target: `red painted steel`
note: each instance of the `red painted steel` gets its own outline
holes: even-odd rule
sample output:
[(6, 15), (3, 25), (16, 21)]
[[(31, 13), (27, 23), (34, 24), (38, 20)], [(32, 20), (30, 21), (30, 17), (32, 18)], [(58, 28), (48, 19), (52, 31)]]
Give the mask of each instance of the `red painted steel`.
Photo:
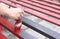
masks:
[(15, 25), (10, 22), (7, 20), (1, 17), (0, 18), (0, 25), (1, 25), (7, 29), (19, 38), (23, 39), (20, 35), (19, 33), (21, 32), (21, 29), (19, 29), (15, 31)]
[[(60, 14), (59, 10), (60, 12), (60, 7), (53, 4), (47, 3), (43, 1), (35, 1), (31, 0), (31, 2), (38, 4), (38, 6), (43, 5), (41, 6), (45, 6), (49, 8), (48, 11), (49, 9), (52, 10), (52, 12), (58, 12), (58, 14)], [(50, 8), (51, 8), (52, 9), (50, 9)]]
[[(60, 14), (60, 13), (57, 12), (60, 12), (59, 10), (55, 10), (56, 9), (50, 8), (50, 7), (46, 7), (47, 6), (39, 5), (39, 4), (33, 2), (30, 2), (30, 1), (21, 1), (25, 3), (32, 5), (37, 7), (42, 8), (42, 9), (34, 8), (35, 10), (43, 10), (43, 13), (45, 11), (46, 13), (43, 14), (51, 15), (50, 16), (54, 14), (55, 16), (57, 16), (56, 14)], [(32, 6), (28, 6), (33, 8)], [(39, 11), (42, 12), (42, 11)], [(50, 12), (52, 12), (50, 13)], [(55, 13), (57, 13), (55, 14)], [(44, 10), (43, 9), (44, 9)], [(48, 12), (49, 11), (49, 12)], [(60, 15), (59, 16), (60, 16)]]
[(0, 32), (3, 32), (4, 31), (2, 26), (0, 24)]
[(54, 17), (58, 19), (60, 19), (60, 15), (53, 13), (43, 9), (30, 5), (29, 4), (24, 2), (24, 4), (21, 0), (21, 2), (13, 1), (14, 2), (18, 2), (16, 3), (21, 4), (27, 7), (37, 11), (40, 12), (41, 12), (50, 16)]
[[(48, 18), (39, 14), (35, 13), (32, 12), (34, 11), (30, 12), (29, 13), (30, 10), (26, 8), (24, 9), (26, 9), (25, 12), (26, 12), (33, 15), (38, 17), (42, 19), (52, 23), (57, 25), (60, 26), (60, 23), (51, 19)], [(27, 7), (28, 6), (26, 6), (19, 2), (18, 1), (18, 5), (20, 3), (20, 5)], [(16, 2), (17, 4), (17, 1), (15, 1)], [(29, 8), (30, 7), (28, 7), (28, 8)]]
[(60, 7), (58, 5), (60, 4), (54, 4), (56, 3), (52, 4), (52, 0), (50, 4), (50, 1), (45, 1), (47, 0), (43, 1), (42, 0), (40, 1), (34, 0), (30, 0), (36, 3), (41, 4), (46, 6), (51, 7), (55, 9), (60, 10)]
[[(14, 8), (17, 8), (17, 6), (15, 4), (11, 4), (11, 2), (16, 3), (25, 7), (24, 11), (27, 12), (27, 13), (35, 16), (42, 19), (54, 24), (60, 26), (60, 22), (58, 22), (54, 20), (42, 15), (42, 14), (38, 14), (35, 12), (34, 11), (40, 12), (44, 14), (51, 16), (60, 20), (60, 11), (59, 10), (60, 10), (60, 7), (59, 6), (60, 4), (59, 3), (56, 3), (51, 1), (43, 0), (43, 1), (37, 1), (38, 0), (28, 1), (26, 0), (24, 1), (25, 0), (15, 1), (15, 0), (6, 1), (6, 0), (0, 0), (0, 2), (2, 2), (10, 6), (14, 7)], [(24, 39), (19, 34), (21, 30), (21, 28), (20, 29), (18, 28), (18, 30), (15, 31), (15, 27), (16, 25), (13, 24), (11, 22), (9, 22), (5, 19), (1, 17), (0, 17), (0, 25), (2, 25), (3, 27), (7, 28), (9, 31), (12, 32), (14, 35), (16, 35), (18, 38)], [(34, 11), (31, 10), (29, 9), (33, 9)], [(20, 23), (21, 21), (19, 22)], [(10, 2), (10, 1), (12, 1)], [(9, 24), (7, 25), (7, 24)], [(18, 6), (19, 7), (19, 6)]]
[[(60, 6), (60, 3), (52, 1), (44, 0), (44, 3), (45, 2), (56, 5), (56, 6)], [(42, 1), (43, 1), (43, 0), (42, 0)]]
[[(22, 23), (22, 19), (18, 20), (16, 20), (16, 24), (14, 26), (14, 24), (1, 17), (0, 18), (0, 25), (1, 25), (7, 29), (15, 35), (20, 39), (24, 39), (20, 36), (21, 30), (21, 24), (20, 27), (17, 27), (16, 25)], [(5, 2), (3, 1), (8, 2), (4, 0), (0, 0), (1, 3), (2, 1)], [(17, 8), (18, 8), (18, 6), (14, 7)]]
[(52, 1), (50, 0), (45, 0), (48, 1)]
[[(38, 15), (35, 11), (35, 14), (32, 10), (32, 12), (27, 8), (23, 9), (26, 10), (24, 11), (35, 16), (47, 21), (57, 25), (60, 26), (60, 22), (55, 21), (51, 19), (49, 19), (49, 18), (39, 14)], [(11, 6), (16, 7), (16, 6), (12, 4), (12, 6), (9, 1), (8, 3), (4, 1), (4, 3), (5, 3)], [(23, 6), (24, 6), (24, 5), (23, 4)]]
[(9, 39), (5, 36), (4, 36), (0, 31), (0, 39)]

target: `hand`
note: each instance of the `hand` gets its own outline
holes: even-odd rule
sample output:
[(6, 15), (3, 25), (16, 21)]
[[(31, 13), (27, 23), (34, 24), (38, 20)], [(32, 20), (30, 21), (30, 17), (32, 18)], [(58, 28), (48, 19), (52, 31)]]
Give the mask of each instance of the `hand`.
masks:
[(10, 18), (17, 19), (21, 19), (23, 15), (23, 10), (20, 8), (13, 8), (9, 9), (7, 12), (6, 10), (7, 16), (9, 16)]

